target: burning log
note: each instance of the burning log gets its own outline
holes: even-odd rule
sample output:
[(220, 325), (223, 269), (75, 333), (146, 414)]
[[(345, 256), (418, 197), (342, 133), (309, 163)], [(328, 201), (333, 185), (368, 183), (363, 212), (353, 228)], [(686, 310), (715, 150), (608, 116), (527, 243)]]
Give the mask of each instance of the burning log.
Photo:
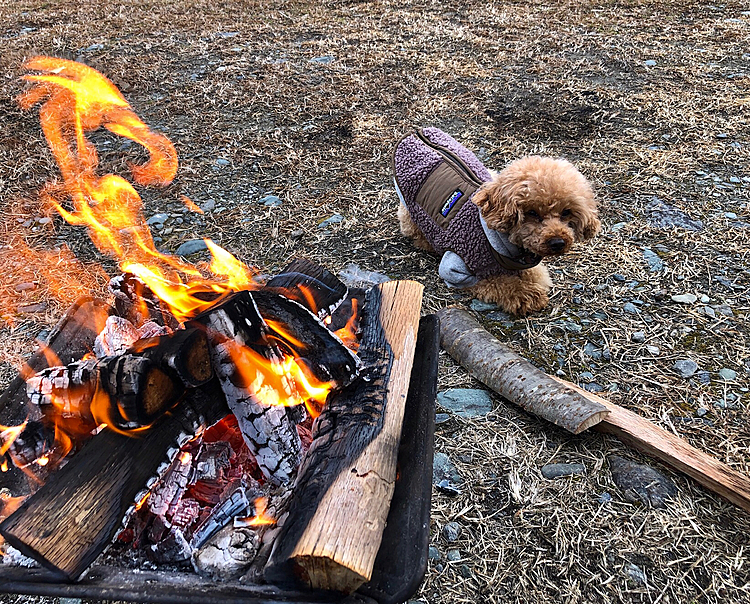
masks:
[(489, 333), (467, 312), (457, 307), (447, 307), (439, 311), (442, 347), (474, 377), (502, 396), (526, 410), (571, 432), (577, 434), (602, 421), (609, 412), (606, 407), (583, 396), (545, 374), (528, 361), (520, 357)]
[(179, 323), (165, 305), (139, 277), (129, 273), (112, 278), (109, 284), (109, 290), (114, 298), (114, 305), (118, 316), (125, 318), (137, 327), (148, 321), (176, 329)]
[[(78, 360), (92, 350), (95, 338), (104, 325), (112, 309), (104, 302), (90, 298), (81, 298), (72, 305), (52, 330), (46, 342), (28, 360), (19, 374), (10, 383), (0, 397), (0, 424), (7, 426), (21, 425), (27, 420), (32, 421), (41, 419), (41, 412), (28, 404), (25, 379), (36, 372), (53, 364), (67, 364)], [(7, 461), (0, 454), (0, 461), (7, 470), (0, 473), (0, 488), (8, 488), (16, 495), (28, 494), (29, 490), (28, 482), (25, 474), (12, 464), (7, 465)], [(8, 442), (0, 442), (0, 451), (13, 446)], [(47, 435), (43, 440), (48, 441), (51, 430), (45, 428)], [(40, 472), (39, 466), (34, 466), (34, 472)], [(28, 442), (32, 441), (30, 432)]]
[(317, 264), (305, 259), (297, 258), (284, 268), (280, 274), (275, 276), (266, 283), (265, 289), (278, 293), (301, 304), (317, 315), (321, 319), (331, 315), (347, 296), (347, 286), (328, 270)]
[[(137, 341), (126, 354), (98, 359), (93, 358), (75, 362), (66, 366), (46, 368), (27, 380), (28, 399), (43, 410), (46, 417), (76, 418), (84, 424), (83, 434), (89, 432), (100, 423), (112, 423), (122, 429), (132, 429), (147, 425), (173, 405), (182, 394), (185, 386), (195, 387), (211, 379), (212, 371), (205, 334), (197, 329), (176, 331), (172, 334)], [(100, 401), (101, 409), (93, 409), (99, 392), (105, 395), (105, 401)]]
[(192, 390), (172, 414), (165, 416), (140, 438), (134, 438), (105, 429), (94, 437), (35, 493), (26, 499), (19, 509), (0, 524), (0, 534), (16, 549), (70, 580), (77, 579), (110, 542), (126, 513), (143, 494), (148, 480), (162, 474), (166, 466), (177, 453), (180, 447), (204, 426), (212, 424), (228, 413), (219, 384), (214, 380), (201, 387)]
[[(214, 367), (229, 406), (238, 421), (246, 443), (255, 456), (261, 470), (266, 478), (278, 483), (289, 481), (299, 465), (301, 446), (296, 424), (285, 405), (276, 400), (271, 404), (258, 398), (264, 392), (278, 397), (278, 391), (267, 383), (269, 376), (260, 371), (256, 359), (267, 366), (280, 366), (281, 356), (266, 340), (267, 328), (249, 291), (242, 291), (234, 294), (217, 306), (196, 317), (195, 323), (206, 326), (211, 344), (211, 355)], [(287, 395), (292, 395), (292, 384), (285, 377), (279, 381)]]
[(408, 281), (393, 281), (373, 288), (367, 297), (363, 311), (363, 324), (359, 355), (364, 368), (363, 373), (351, 386), (330, 399), (313, 426), (313, 442), (300, 470), (293, 491), (289, 514), (274, 545), (265, 573), (267, 580), (274, 582), (288, 582), (297, 579), (311, 587), (349, 593), (371, 578), (374, 561), (380, 544), (396, 478), (396, 462), (405, 402), (413, 360), (423, 285)]

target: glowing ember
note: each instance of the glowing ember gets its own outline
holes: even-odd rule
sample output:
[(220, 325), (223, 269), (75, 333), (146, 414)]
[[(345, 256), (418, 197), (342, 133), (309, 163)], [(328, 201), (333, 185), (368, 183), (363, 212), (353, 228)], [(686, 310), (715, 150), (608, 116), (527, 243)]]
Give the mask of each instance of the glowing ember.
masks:
[(45, 455), (35, 460), (35, 463), (41, 467), (42, 467), (46, 466), (49, 462), (49, 456)]
[(268, 500), (266, 497), (260, 497), (254, 500), (255, 515), (249, 518), (235, 518), (234, 526), (236, 527), (267, 526), (276, 524), (276, 520), (270, 516), (266, 515)]

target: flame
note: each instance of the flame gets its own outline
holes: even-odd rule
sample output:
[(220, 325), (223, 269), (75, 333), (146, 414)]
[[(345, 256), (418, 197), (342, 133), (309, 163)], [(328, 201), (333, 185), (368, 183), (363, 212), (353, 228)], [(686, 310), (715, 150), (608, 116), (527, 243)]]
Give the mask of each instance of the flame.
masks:
[(356, 298), (352, 298), (351, 305), (352, 303), (352, 313), (344, 327), (339, 329), (334, 332), (348, 348), (356, 352), (358, 348), (359, 342), (357, 336), (358, 314), (358, 302)]
[(231, 340), (222, 343), (231, 357), (241, 384), (254, 394), (259, 403), (270, 406), (295, 406), (303, 403), (312, 417), (318, 417), (333, 384), (319, 382), (307, 373), (292, 356), (286, 356), (281, 360), (272, 361), (248, 347), (243, 346)]
[(184, 465), (191, 463), (192, 459), (192, 455), (188, 452), (186, 451), (181, 453), (180, 458), (180, 463)]
[[(211, 258), (210, 262), (196, 265), (157, 250), (143, 216), (143, 202), (132, 184), (117, 174), (98, 174), (98, 155), (96, 147), (86, 136), (101, 127), (137, 143), (148, 152), (146, 163), (129, 165), (132, 181), (143, 186), (165, 186), (172, 182), (178, 170), (177, 152), (166, 136), (154, 132), (139, 118), (113, 83), (97, 71), (83, 64), (53, 57), (35, 57), (26, 62), (24, 79), (31, 86), (19, 99), (20, 106), (27, 110), (39, 103), (42, 128), (60, 169), (61, 183), (47, 185), (42, 192), (42, 200), (71, 224), (85, 226), (98, 250), (118, 259), (120, 269), (139, 277), (179, 321), (185, 321), (216, 304), (232, 292), (256, 287), (256, 271), (210, 240), (204, 239)], [(303, 363), (298, 363), (293, 352), (286, 351), (283, 360), (272, 362), (248, 348), (230, 342), (231, 352), (239, 374), (261, 403), (271, 405), (306, 405), (311, 415), (318, 416), (332, 385), (315, 380)], [(87, 417), (92, 424), (82, 422), (78, 429), (90, 431), (105, 424), (114, 430), (113, 409), (108, 396), (98, 387), (93, 395)], [(290, 348), (303, 345), (275, 323), (273, 328)], [(72, 445), (70, 436), (74, 433), (66, 424), (57, 430), (63, 449)], [(181, 200), (192, 212), (202, 210), (184, 195)], [(313, 304), (312, 293), (300, 287), (309, 304)]]
[(266, 514), (268, 503), (268, 498), (264, 497), (259, 497), (254, 500), (254, 509), (255, 513), (251, 520), (250, 520), (244, 525), (249, 526), (253, 526), (272, 525), (276, 524), (276, 520), (271, 516)]
[(44, 455), (35, 460), (35, 463), (41, 467), (45, 466), (49, 463), (50, 459), (48, 455)]
[(8, 451), (16, 439), (23, 431), (27, 425), (27, 421), (25, 421), (21, 424), (16, 426), (4, 426), (0, 425), (0, 455), (5, 455)]
[(7, 472), (9, 468), (7, 459), (4, 458), (1, 464), (0, 465), (0, 471), (4, 472), (3, 473)]

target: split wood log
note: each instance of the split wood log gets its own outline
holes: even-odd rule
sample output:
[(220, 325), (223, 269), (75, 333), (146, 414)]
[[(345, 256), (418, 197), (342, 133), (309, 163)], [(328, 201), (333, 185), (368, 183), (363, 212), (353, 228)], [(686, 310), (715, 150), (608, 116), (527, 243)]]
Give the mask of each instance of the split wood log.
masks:
[(191, 324), (204, 326), (208, 333), (213, 367), (219, 379), (229, 407), (237, 418), (244, 439), (265, 477), (275, 483), (286, 483), (293, 477), (301, 459), (301, 444), (292, 408), (279, 404), (262, 404), (258, 398), (262, 390), (275, 394), (280, 384), (286, 390), (285, 394), (291, 396), (293, 385), (288, 379), (280, 380), (269, 389), (269, 380), (273, 378), (274, 371), (261, 369), (258, 360), (269, 366), (281, 364), (281, 355), (266, 339), (268, 328), (260, 315), (250, 292), (246, 290), (232, 294), (218, 305), (197, 316)]
[(69, 580), (76, 580), (108, 545), (129, 509), (146, 494), (147, 485), (156, 481), (179, 451), (179, 447), (190, 439), (203, 427), (219, 420), (229, 412), (218, 382), (213, 380), (201, 387), (191, 390), (173, 412), (160, 419), (150, 430), (135, 438), (106, 429), (94, 437), (35, 493), (26, 499), (22, 505), (0, 525), (0, 534), (18, 550)]
[(610, 412), (606, 418), (594, 428), (598, 431), (614, 435), (625, 444), (660, 461), (695, 480), (707, 489), (750, 513), (750, 478), (691, 445), (683, 439), (657, 426), (641, 416), (566, 381), (558, 381), (577, 391), (587, 398), (606, 407)]
[(158, 324), (167, 326), (175, 330), (178, 326), (178, 322), (168, 309), (167, 305), (157, 297), (144, 281), (132, 273), (125, 273), (111, 279), (108, 289), (113, 296), (115, 308), (119, 316), (127, 319), (136, 327), (140, 327), (145, 321), (153, 321)]
[(349, 388), (329, 398), (328, 403), (313, 425), (313, 441), (300, 470), (294, 487), (289, 514), (274, 545), (265, 573), (267, 581), (284, 583), (297, 579), (311, 588), (350, 593), (371, 578), (373, 566), (380, 544), (395, 484), (397, 455), (418, 327), (423, 286), (413, 281), (393, 281), (375, 287), (368, 294), (363, 311), (363, 326), (359, 355), (364, 368), (362, 374)]
[(579, 433), (602, 421), (609, 412), (606, 407), (582, 396), (576, 391), (561, 384), (518, 355), (483, 328), (468, 312), (458, 307), (446, 307), (437, 312), (440, 319), (441, 345), (450, 355), (474, 377), (496, 392), (525, 410), (551, 422), (575, 434)]

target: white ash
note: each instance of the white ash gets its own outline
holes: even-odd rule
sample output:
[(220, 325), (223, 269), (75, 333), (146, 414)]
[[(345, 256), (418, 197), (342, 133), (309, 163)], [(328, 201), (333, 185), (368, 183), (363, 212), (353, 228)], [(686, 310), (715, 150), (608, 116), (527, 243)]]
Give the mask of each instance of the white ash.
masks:
[(261, 545), (261, 538), (256, 530), (249, 528), (235, 528), (229, 524), (216, 533), (207, 543), (193, 554), (192, 563), (196, 572), (202, 576), (218, 581), (223, 581), (235, 579), (241, 576), (254, 560)]
[(116, 356), (124, 353), (139, 339), (154, 337), (166, 334), (168, 330), (152, 321), (147, 321), (137, 328), (127, 319), (115, 315), (108, 317), (104, 327), (96, 339), (94, 345), (94, 352), (97, 358), (101, 358), (109, 356)]
[(24, 555), (18, 550), (12, 546), (7, 545), (3, 556), (0, 557), (4, 565), (14, 566), (18, 566), (26, 568), (37, 568), (41, 566), (33, 559)]

